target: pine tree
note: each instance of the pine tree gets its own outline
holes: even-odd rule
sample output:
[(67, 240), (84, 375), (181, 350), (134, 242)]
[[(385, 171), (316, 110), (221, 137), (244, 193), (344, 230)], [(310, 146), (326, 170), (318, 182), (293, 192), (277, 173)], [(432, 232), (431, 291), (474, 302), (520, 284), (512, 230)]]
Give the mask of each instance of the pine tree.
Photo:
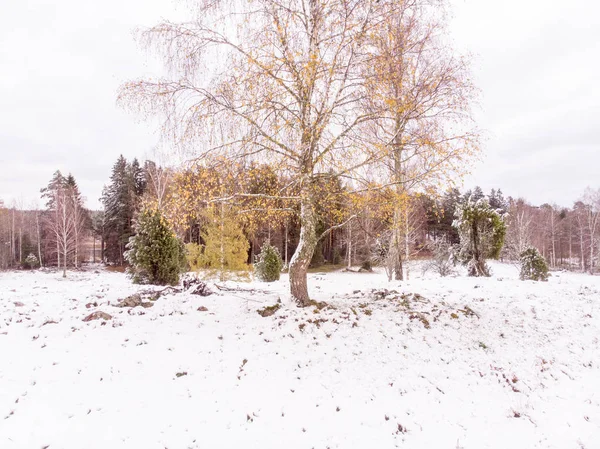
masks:
[(104, 206), (104, 221), (103, 228), (104, 232), (103, 239), (106, 245), (103, 254), (103, 258), (110, 263), (124, 264), (123, 254), (126, 245), (133, 233), (133, 218), (140, 206), (142, 196), (146, 187), (144, 172), (136, 158), (130, 165), (121, 154), (113, 167), (109, 185), (105, 187), (101, 200)]
[(521, 267), (520, 274), (520, 280), (548, 281), (548, 266), (543, 256), (538, 251), (536, 248), (531, 247), (520, 253), (520, 263)]
[(427, 224), (429, 232), (435, 241), (442, 239), (452, 244), (459, 244), (459, 239), (458, 232), (453, 225), (457, 205), (461, 202), (461, 192), (456, 188), (452, 188), (445, 192), (441, 199), (426, 199), (425, 204), (427, 219)]
[(501, 189), (491, 189), (489, 197), (489, 203), (490, 207), (498, 211), (502, 215), (507, 213), (509, 205), (507, 201), (504, 197)]
[(282, 267), (283, 267), (283, 262), (279, 250), (268, 242), (265, 242), (261, 248), (261, 252), (257, 257), (254, 267), (255, 273), (260, 280), (267, 282), (273, 282), (279, 280)]
[(174, 285), (179, 282), (179, 276), (185, 266), (185, 251), (182, 243), (175, 235), (165, 219), (158, 210), (147, 209), (140, 212), (135, 225), (135, 235), (130, 238), (125, 255), (126, 259), (130, 265), (130, 273), (135, 283), (145, 283), (161, 285), (169, 284)]
[(41, 189), (40, 192), (42, 194), (41, 197), (47, 201), (45, 205), (47, 210), (53, 210), (55, 207), (55, 197), (54, 192), (58, 189), (66, 185), (66, 179), (59, 170), (57, 170), (48, 184), (47, 187)]
[(503, 245), (506, 232), (506, 226), (502, 217), (496, 210), (492, 209), (485, 197), (475, 200), (471, 197), (464, 203), (457, 207), (454, 225), (459, 232), (461, 249), (460, 247), (459, 258), (468, 268), (468, 276), (490, 276), (489, 269), (485, 261), (486, 258), (498, 258)]
[(129, 168), (130, 176), (130, 182), (132, 183), (133, 193), (135, 196), (135, 198), (141, 198), (145, 192), (147, 183), (146, 178), (145, 170), (141, 167), (137, 158), (134, 158)]

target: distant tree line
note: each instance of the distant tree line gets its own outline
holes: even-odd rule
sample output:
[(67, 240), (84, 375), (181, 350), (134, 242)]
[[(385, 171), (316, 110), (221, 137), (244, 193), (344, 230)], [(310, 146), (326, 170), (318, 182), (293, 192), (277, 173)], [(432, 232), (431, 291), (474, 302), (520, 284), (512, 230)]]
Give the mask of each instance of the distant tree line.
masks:
[[(275, 195), (289, 185), (289, 178), (268, 165), (223, 163), (208, 167), (198, 164), (179, 169), (161, 167), (150, 160), (140, 164), (136, 158), (129, 162), (121, 155), (115, 163), (101, 198), (103, 211), (91, 211), (87, 209), (75, 178), (57, 171), (41, 192), (44, 209), (28, 207), (15, 202), (9, 206), (0, 200), (0, 268), (79, 267), (83, 262), (96, 261), (117, 265), (127, 264), (124, 256), (138, 213), (145, 208), (161, 211), (182, 243), (195, 245), (197, 254), (207, 248), (223, 248), (234, 244), (245, 253), (245, 263), (252, 264), (265, 241), (278, 249), (286, 266), (297, 247), (300, 235), (299, 204), (292, 199), (293, 187), (289, 198)], [(410, 259), (430, 257), (436, 242), (461, 243), (455, 220), (458, 208), (468, 200), (475, 201), (485, 198), (490, 207), (501, 214), (506, 222), (506, 235), (499, 257), (506, 261), (518, 261), (521, 253), (531, 247), (535, 247), (553, 269), (568, 269), (594, 273), (598, 267), (600, 251), (600, 190), (588, 189), (570, 209), (551, 204), (535, 206), (520, 198), (505, 197), (500, 189), (493, 189), (486, 195), (479, 186), (465, 193), (454, 187), (439, 195), (429, 192), (405, 194), (400, 199), (391, 188), (358, 193), (338, 179), (323, 177), (316, 191), (317, 232), (326, 234), (318, 242), (311, 264), (315, 267), (327, 264), (350, 267), (361, 266), (366, 269), (376, 265), (385, 266), (392, 278), (398, 259), (404, 262), (399, 278), (406, 277)]]
[(62, 268), (65, 274), (68, 267), (79, 267), (82, 262), (90, 260), (84, 248), (92, 230), (92, 214), (84, 207), (84, 200), (73, 174), (64, 175), (56, 170), (47, 186), (41, 189), (41, 195), (45, 208), (41, 210), (37, 207), (29, 208), (15, 202), (9, 208), (0, 200), (0, 234), (4, 243), (0, 248), (0, 268), (13, 268), (17, 267), (32, 268), (43, 266), (54, 266)]

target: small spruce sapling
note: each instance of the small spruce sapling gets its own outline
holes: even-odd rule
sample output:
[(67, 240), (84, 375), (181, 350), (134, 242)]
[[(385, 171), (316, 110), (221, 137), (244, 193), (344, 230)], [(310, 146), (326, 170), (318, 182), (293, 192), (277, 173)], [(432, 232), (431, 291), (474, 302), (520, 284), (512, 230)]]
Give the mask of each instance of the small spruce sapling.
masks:
[(174, 285), (179, 283), (179, 276), (184, 270), (186, 265), (185, 252), (182, 242), (174, 234), (166, 220), (158, 210), (146, 209), (140, 212), (135, 224), (135, 235), (130, 238), (125, 255), (126, 259), (130, 265), (129, 272), (133, 279), (134, 283), (143, 283), (161, 285), (169, 284)]
[(257, 276), (260, 280), (267, 282), (273, 282), (279, 280), (281, 271), (283, 266), (283, 262), (278, 249), (266, 242), (262, 245), (260, 254), (256, 257), (256, 261), (254, 264), (254, 269)]
[(548, 270), (548, 266), (544, 258), (536, 248), (530, 247), (520, 254), (520, 264), (521, 268), (520, 275), (520, 280), (548, 281)]
[(30, 253), (25, 259), (23, 262), (23, 268), (28, 269), (35, 269), (39, 267), (40, 265), (38, 258), (32, 253)]

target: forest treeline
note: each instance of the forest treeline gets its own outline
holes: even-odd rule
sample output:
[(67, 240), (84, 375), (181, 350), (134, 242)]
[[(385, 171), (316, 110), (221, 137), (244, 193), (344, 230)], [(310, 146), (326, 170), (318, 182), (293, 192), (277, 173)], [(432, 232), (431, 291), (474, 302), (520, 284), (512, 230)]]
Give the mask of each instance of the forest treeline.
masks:
[[(129, 162), (121, 155), (114, 165), (101, 199), (103, 210), (93, 211), (87, 209), (74, 176), (56, 172), (39, 193), (44, 208), (34, 209), (18, 203), (6, 204), (0, 201), (0, 269), (45, 267), (75, 268), (84, 263), (94, 261), (123, 266), (127, 244), (133, 235), (136, 216), (143, 207), (159, 210), (166, 218), (175, 234), (185, 243), (201, 248), (216, 239), (223, 246), (236, 245), (244, 251), (246, 262), (251, 265), (265, 241), (278, 248), (286, 265), (297, 247), (300, 233), (299, 205), (295, 198), (294, 186), (285, 175), (278, 174), (274, 167), (264, 164), (239, 165), (225, 161), (210, 165), (192, 164), (183, 169), (164, 168), (149, 160), (141, 164), (135, 159)], [(527, 247), (536, 247), (552, 268), (596, 272), (598, 264), (600, 237), (600, 190), (589, 189), (569, 208), (553, 204), (532, 205), (523, 198), (505, 197), (499, 188), (486, 193), (479, 188), (463, 192), (454, 187), (442, 192), (407, 193), (398, 198), (391, 188), (374, 188), (363, 192), (353, 189), (338, 178), (323, 176), (317, 189), (318, 234), (326, 233), (319, 242), (311, 263), (313, 267), (327, 264), (353, 266), (384, 265), (393, 239), (398, 237), (395, 224), (400, 209), (401, 262), (430, 257), (437, 241), (459, 244), (459, 234), (453, 224), (458, 206), (469, 199), (473, 201), (483, 198), (503, 217), (507, 228), (501, 259), (515, 262)]]

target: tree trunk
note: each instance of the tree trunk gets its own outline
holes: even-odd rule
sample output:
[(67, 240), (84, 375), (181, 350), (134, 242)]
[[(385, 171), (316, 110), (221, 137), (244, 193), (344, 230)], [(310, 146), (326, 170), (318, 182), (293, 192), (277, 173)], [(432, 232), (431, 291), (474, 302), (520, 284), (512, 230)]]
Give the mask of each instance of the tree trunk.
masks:
[(571, 218), (569, 218), (569, 263), (568, 261), (569, 270), (571, 270), (572, 258), (572, 225)]
[(400, 217), (401, 211), (398, 205), (394, 214), (394, 237), (393, 242), (395, 254), (394, 267), (395, 280), (400, 281), (404, 280), (403, 277), (403, 260), (401, 247), (400, 242)]
[(57, 257), (57, 268), (60, 269), (61, 263), (60, 239), (61, 238), (60, 233), (60, 213), (59, 208), (60, 198), (57, 190), (55, 193), (55, 209), (56, 207), (55, 216), (55, 233), (56, 237)]
[(317, 245), (318, 238), (316, 233), (317, 223), (317, 216), (313, 199), (312, 186), (305, 186), (301, 195), (301, 211), (300, 216), (301, 228), (298, 246), (290, 262), (289, 274), (291, 295), (300, 307), (305, 307), (310, 305), (311, 301), (308, 293), (307, 284), (307, 271)]
[(334, 231), (333, 229), (329, 234), (329, 244), (328, 253), (329, 263), (332, 264), (334, 263), (333, 247), (334, 243), (333, 237)]
[(401, 251), (397, 251), (397, 256), (395, 262), (394, 268), (395, 276), (395, 280), (401, 281), (404, 280), (403, 277), (403, 260)]
[(347, 262), (347, 269), (350, 270), (352, 265), (352, 224), (350, 221), (348, 224), (348, 241)]
[(478, 227), (477, 219), (474, 219), (472, 226), (472, 235), (473, 255), (473, 259), (469, 268), (468, 275), (477, 277), (482, 276), (489, 276), (489, 272), (486, 265), (484, 256), (481, 252), (480, 245), (480, 239)]
[(396, 251), (394, 264), (395, 280), (403, 281), (403, 262), (402, 251), (400, 241), (400, 234), (402, 207), (401, 201), (404, 191), (404, 187), (403, 183), (404, 179), (402, 156), (403, 149), (402, 144), (402, 134), (403, 128), (401, 118), (397, 116), (395, 127), (395, 135), (393, 144), (394, 148), (394, 179), (396, 184), (397, 204), (394, 211), (394, 251)]
[(62, 277), (65, 278), (67, 277), (66, 271), (67, 269), (67, 243), (66, 238), (63, 243), (64, 243), (63, 265), (63, 273)]
[(287, 268), (288, 264), (288, 222), (286, 219), (285, 226), (285, 245), (284, 249), (285, 265)]
[(41, 248), (41, 237), (39, 219), (39, 213), (36, 209), (36, 221), (37, 241), (38, 252), (39, 266), (43, 267), (42, 257)]
[(225, 268), (224, 235), (224, 204), (222, 201), (220, 212), (220, 277), (221, 282), (225, 280)]
[(14, 265), (16, 258), (15, 234), (15, 207), (13, 207), (12, 210), (12, 221), (10, 234), (11, 238), (10, 238), (11, 262), (11, 266), (15, 266)]
[(592, 274), (594, 273), (593, 269), (594, 265), (594, 243), (593, 234), (590, 240), (590, 250), (589, 269), (589, 273)]
[(584, 244), (583, 235), (583, 231), (580, 227), (580, 251), (581, 267), (581, 271), (584, 272), (585, 272), (585, 267)]
[(556, 249), (555, 242), (556, 238), (555, 231), (555, 221), (554, 210), (550, 209), (551, 218), (550, 222), (551, 228), (551, 244), (552, 248), (551, 265), (554, 269), (556, 266)]
[(19, 263), (22, 264), (23, 260), (22, 242), (23, 240), (23, 212), (21, 209), (20, 213), (21, 219), (20, 218), (19, 231)]
[(595, 242), (596, 235), (596, 231), (598, 216), (595, 212), (590, 212), (590, 252), (589, 269), (590, 274), (594, 274), (594, 248), (596, 241)]
[(100, 243), (101, 249), (100, 247), (101, 259), (101, 263), (105, 263), (105, 258), (104, 254), (105, 250), (105, 244), (104, 233), (103, 231), (100, 237)]
[(72, 200), (73, 204), (73, 208), (72, 215), (74, 237), (75, 249), (74, 263), (76, 270), (79, 266), (78, 263), (79, 263), (78, 259), (79, 255), (79, 229), (80, 219), (79, 215), (80, 211), (79, 210), (79, 206), (75, 197), (73, 197)]
[(406, 263), (406, 275), (405, 277), (408, 282), (409, 278), (410, 246), (410, 230), (409, 215), (407, 210), (404, 219), (404, 226), (405, 224), (404, 233), (404, 259)]

